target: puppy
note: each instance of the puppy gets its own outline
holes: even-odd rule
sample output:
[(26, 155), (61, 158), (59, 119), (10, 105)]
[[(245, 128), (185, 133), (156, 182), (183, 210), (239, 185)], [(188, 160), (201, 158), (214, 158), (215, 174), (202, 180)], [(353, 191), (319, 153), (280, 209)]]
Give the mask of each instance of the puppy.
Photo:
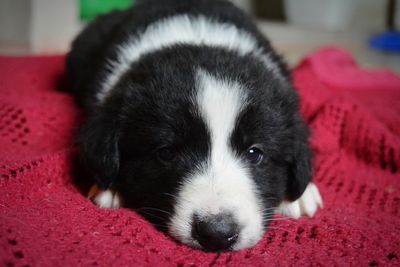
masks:
[(287, 68), (249, 18), (229, 2), (220, 0), (140, 0), (128, 11), (115, 11), (90, 23), (74, 41), (66, 65), (71, 90), (88, 115), (77, 138), (83, 165), (95, 182), (88, 196), (101, 207), (108, 208), (126, 207), (134, 209), (159, 228), (184, 244), (210, 251), (237, 250), (253, 246), (259, 241), (276, 211), (296, 218), (304, 214), (311, 217), (322, 203), (318, 190), (310, 181), (312, 175), (311, 156), (308, 141), (308, 131), (299, 114), (298, 97), (291, 84)]

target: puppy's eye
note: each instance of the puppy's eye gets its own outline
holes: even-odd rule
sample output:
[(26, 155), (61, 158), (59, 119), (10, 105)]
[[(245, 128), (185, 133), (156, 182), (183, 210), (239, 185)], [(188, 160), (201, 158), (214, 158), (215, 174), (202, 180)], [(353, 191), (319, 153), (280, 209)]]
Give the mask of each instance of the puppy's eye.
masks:
[(173, 148), (165, 147), (160, 149), (157, 152), (158, 156), (162, 161), (169, 162), (174, 160), (176, 156), (176, 152)]
[(263, 153), (259, 148), (255, 147), (252, 147), (248, 149), (245, 155), (247, 161), (253, 164), (257, 164), (261, 162), (263, 159)]

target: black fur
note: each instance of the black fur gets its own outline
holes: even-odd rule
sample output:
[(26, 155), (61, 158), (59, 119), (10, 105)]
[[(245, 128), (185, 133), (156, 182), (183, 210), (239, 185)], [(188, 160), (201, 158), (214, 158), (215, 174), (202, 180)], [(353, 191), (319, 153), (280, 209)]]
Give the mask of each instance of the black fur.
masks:
[[(261, 144), (266, 156), (261, 164), (251, 167), (251, 173), (264, 200), (265, 208), (277, 206), (283, 198), (294, 200), (300, 197), (311, 178), (311, 154), (308, 144), (308, 132), (298, 112), (298, 97), (290, 84), (289, 72), (280, 57), (273, 51), (268, 42), (259, 32), (249, 18), (228, 2), (216, 0), (143, 0), (137, 2), (133, 8), (126, 11), (116, 11), (95, 20), (77, 37), (67, 58), (66, 66), (71, 89), (86, 112), (87, 118), (78, 137), (81, 156), (85, 167), (101, 188), (112, 188), (121, 194), (126, 206), (136, 209), (163, 230), (174, 205), (174, 199), (182, 177), (196, 169), (198, 164), (208, 156), (210, 148), (210, 134), (189, 98), (195, 94), (195, 84), (194, 69), (201, 68), (218, 77), (234, 79), (246, 86), (250, 104), (240, 115), (230, 141), (235, 152), (240, 156), (253, 144)], [(282, 81), (258, 60), (219, 48), (202, 46), (177, 45), (147, 54), (131, 65), (130, 69), (118, 82), (109, 98), (101, 106), (95, 102), (95, 95), (104, 75), (108, 73), (105, 62), (115, 58), (117, 45), (127, 38), (143, 30), (152, 22), (176, 14), (202, 14), (222, 22), (228, 22), (252, 34), (263, 49), (270, 54), (286, 81)], [(161, 159), (159, 153), (164, 148), (171, 149), (178, 156), (172, 161), (166, 162)], [(166, 212), (143, 210), (142, 207), (152, 207)]]

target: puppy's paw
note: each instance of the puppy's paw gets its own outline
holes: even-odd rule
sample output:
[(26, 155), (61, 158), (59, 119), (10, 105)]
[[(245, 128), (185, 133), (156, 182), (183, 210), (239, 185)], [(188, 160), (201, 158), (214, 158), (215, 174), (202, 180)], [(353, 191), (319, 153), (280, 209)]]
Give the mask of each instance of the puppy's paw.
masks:
[(89, 191), (88, 196), (89, 200), (90, 199), (97, 205), (101, 208), (109, 208), (116, 209), (121, 207), (121, 199), (118, 193), (111, 190), (103, 190), (99, 189), (96, 185), (93, 185)]
[(318, 209), (323, 207), (323, 202), (318, 189), (314, 183), (309, 183), (302, 196), (294, 202), (284, 201), (281, 204), (277, 209), (277, 213), (286, 216), (297, 218), (301, 217), (302, 215), (306, 215), (312, 218)]

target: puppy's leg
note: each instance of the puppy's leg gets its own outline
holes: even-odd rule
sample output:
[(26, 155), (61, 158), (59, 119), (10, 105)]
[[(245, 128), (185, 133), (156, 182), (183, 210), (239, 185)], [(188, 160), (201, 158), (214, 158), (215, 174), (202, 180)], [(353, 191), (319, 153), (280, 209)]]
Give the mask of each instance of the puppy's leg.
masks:
[(284, 201), (281, 204), (277, 209), (277, 213), (287, 216), (295, 218), (299, 218), (303, 215), (306, 215), (312, 218), (318, 209), (323, 207), (323, 202), (318, 189), (314, 183), (309, 183), (302, 196), (294, 202)]
[(89, 191), (88, 196), (89, 200), (90, 199), (101, 208), (109, 208), (116, 209), (120, 207), (121, 207), (121, 199), (118, 193), (111, 190), (103, 190), (99, 189), (96, 185), (93, 185)]

